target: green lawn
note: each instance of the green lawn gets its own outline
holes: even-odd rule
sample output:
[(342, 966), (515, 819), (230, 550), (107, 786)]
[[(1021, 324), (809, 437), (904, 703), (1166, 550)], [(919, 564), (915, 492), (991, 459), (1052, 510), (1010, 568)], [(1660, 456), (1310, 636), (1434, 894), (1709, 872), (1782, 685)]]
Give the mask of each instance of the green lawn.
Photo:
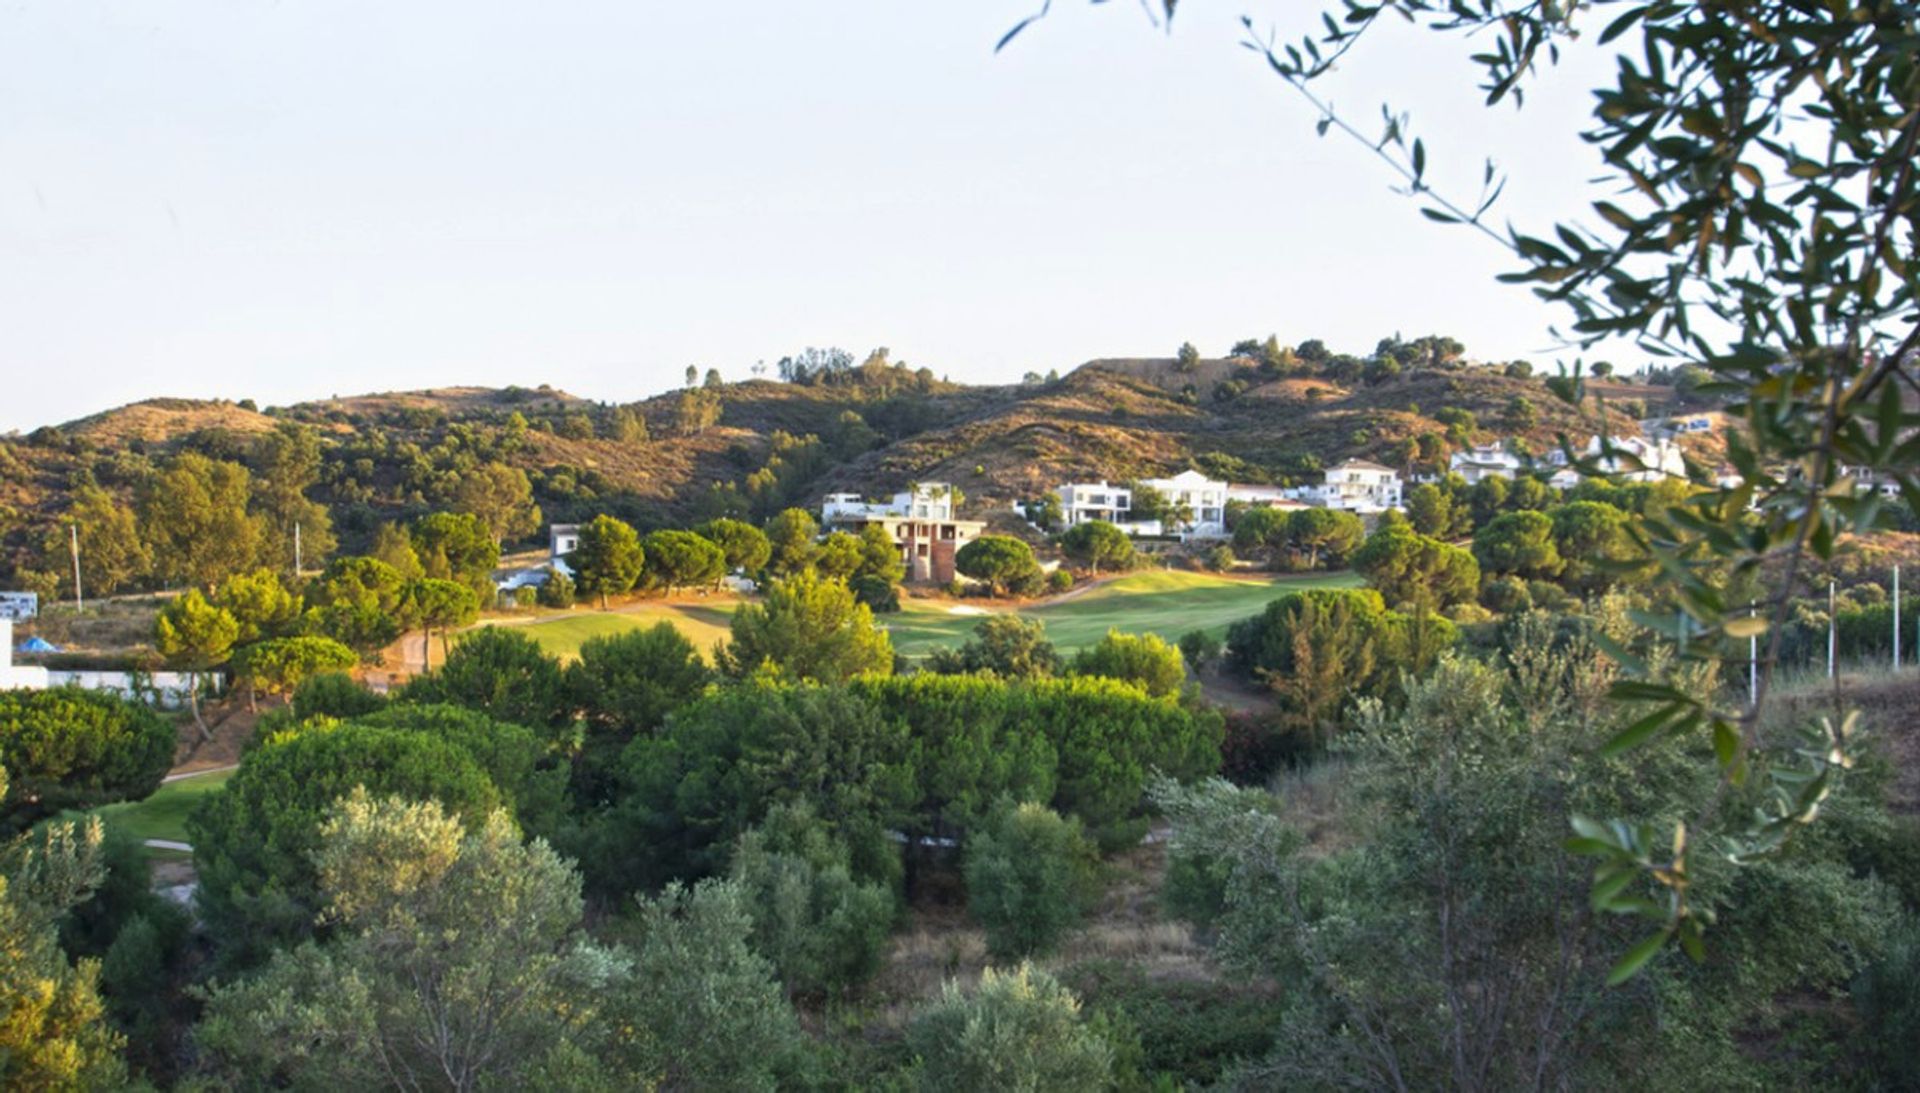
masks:
[[(1172, 641), (1190, 630), (1201, 629), (1223, 636), (1229, 624), (1259, 612), (1270, 600), (1291, 589), (1358, 587), (1361, 580), (1347, 573), (1238, 578), (1183, 571), (1131, 574), (1065, 600), (1024, 609), (1019, 614), (1045, 621), (1051, 641), (1068, 653), (1097, 642), (1109, 629), (1156, 633)], [(616, 612), (576, 611), (518, 625), (547, 652), (562, 659), (573, 659), (585, 640), (670, 621), (705, 653), (727, 637), (731, 616), (739, 601), (719, 598), (711, 603), (645, 603)], [(901, 612), (879, 618), (900, 653), (919, 658), (936, 646), (962, 644), (984, 613), (1005, 610), (986, 600), (907, 600)]]
[[(1126, 576), (1064, 601), (1022, 610), (1019, 614), (1044, 621), (1051, 640), (1066, 653), (1094, 644), (1110, 629), (1158, 634), (1170, 641), (1191, 630), (1205, 630), (1222, 637), (1230, 624), (1259, 612), (1274, 598), (1293, 589), (1358, 587), (1362, 581), (1348, 573), (1249, 578), (1233, 578), (1183, 571), (1158, 571)], [(979, 609), (994, 610), (988, 601), (909, 601), (908, 600), (901, 614), (883, 617), (897, 650), (909, 656), (920, 657), (936, 646), (962, 644), (980, 620)]]
[(670, 621), (709, 658), (714, 644), (727, 637), (732, 614), (739, 602), (731, 599), (717, 599), (711, 603), (675, 603), (643, 604), (614, 613), (604, 613), (582, 609), (523, 625), (522, 632), (535, 639), (546, 652), (563, 660), (575, 659), (582, 644), (591, 638), (651, 627), (662, 621)]
[(95, 811), (105, 822), (140, 839), (160, 839), (187, 842), (184, 819), (201, 797), (222, 787), (235, 771), (225, 770), (185, 778), (162, 785), (154, 794), (140, 801), (118, 803), (101, 807)]

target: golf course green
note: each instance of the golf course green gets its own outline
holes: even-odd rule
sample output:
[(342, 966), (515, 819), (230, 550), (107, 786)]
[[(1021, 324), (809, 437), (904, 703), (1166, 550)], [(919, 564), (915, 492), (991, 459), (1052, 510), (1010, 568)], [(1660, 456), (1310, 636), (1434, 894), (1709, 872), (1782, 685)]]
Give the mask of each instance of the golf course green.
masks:
[[(1016, 609), (1018, 614), (1043, 621), (1054, 644), (1067, 653), (1096, 643), (1109, 629), (1155, 633), (1171, 641), (1196, 628), (1221, 636), (1232, 623), (1259, 612), (1272, 599), (1292, 589), (1357, 587), (1360, 579), (1349, 573), (1236, 577), (1181, 571), (1156, 571), (1131, 574), (1052, 600)], [(607, 613), (583, 610), (519, 625), (549, 653), (562, 659), (575, 658), (582, 643), (591, 638), (671, 621), (705, 653), (727, 636), (730, 618), (739, 601), (718, 598), (710, 603), (644, 603)], [(959, 646), (984, 616), (1010, 610), (989, 600), (905, 599), (902, 612), (880, 616), (898, 651), (916, 659), (938, 646)]]

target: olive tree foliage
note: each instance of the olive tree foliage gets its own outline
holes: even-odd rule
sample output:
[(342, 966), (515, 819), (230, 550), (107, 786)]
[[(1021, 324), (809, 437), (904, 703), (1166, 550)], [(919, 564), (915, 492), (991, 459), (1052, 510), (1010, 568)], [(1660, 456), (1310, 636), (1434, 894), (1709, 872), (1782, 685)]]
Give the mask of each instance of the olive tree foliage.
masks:
[[(70, 910), (84, 901), (105, 880), (101, 824), (92, 818), (83, 825), (55, 823), (32, 837), (0, 843), (0, 1085), (8, 1089), (46, 1090), (118, 1088), (125, 1078), (120, 1052), (122, 1041), (109, 1025), (97, 986), (100, 967), (96, 959), (71, 963), (59, 944), (59, 923)], [(0, 765), (0, 798), (7, 796), (8, 775)]]
[(856, 878), (848, 845), (817, 819), (805, 799), (773, 807), (757, 827), (743, 835), (734, 849), (729, 875), (745, 894), (753, 920), (753, 948), (772, 963), (785, 987), (793, 994), (838, 993), (859, 985), (880, 970), (889, 931), (896, 912), (894, 895), (885, 885)]
[(325, 921), (335, 937), (277, 954), (259, 974), (206, 990), (207, 1014), (196, 1032), (211, 1071), (243, 1087), (464, 1089), (538, 1087), (581, 1070), (609, 1079), (587, 1052), (604, 1040), (602, 997), (631, 971), (623, 955), (587, 940), (580, 928), (583, 906), (577, 874), (543, 842), (523, 843), (507, 813), (496, 811), (468, 827), (436, 802), (374, 797), (357, 787), (327, 811), (312, 858)]
[(1116, 1060), (1113, 1045), (1088, 1021), (1077, 998), (1049, 974), (1024, 963), (1010, 972), (988, 968), (971, 994), (950, 980), (936, 1003), (916, 1019), (909, 1031), (908, 1043), (918, 1058), (917, 1085), (924, 1093), (945, 1093), (992, 1089), (1037, 1093), (1093, 1093), (1110, 1088)]
[(1094, 894), (1099, 855), (1076, 819), (1064, 818), (1042, 805), (1031, 803), (1017, 805), (1003, 799), (967, 839), (963, 866), (969, 913), (986, 931), (989, 953), (998, 959), (1020, 958), (1050, 953), (1084, 915)]
[[(1562, 834), (1572, 817), (1591, 810), (1666, 809), (1684, 802), (1715, 778), (1678, 739), (1652, 744), (1635, 767), (1600, 756), (1598, 748), (1627, 718), (1606, 696), (1620, 670), (1586, 637), (1556, 639), (1552, 620), (1532, 615), (1504, 662), (1486, 665), (1446, 656), (1428, 679), (1411, 683), (1401, 710), (1365, 698), (1342, 748), (1351, 762), (1341, 790), (1359, 824), (1350, 847), (1320, 854), (1288, 819), (1285, 801), (1261, 808), (1261, 793), (1213, 783), (1190, 789), (1159, 782), (1152, 795), (1173, 822), (1170, 877), (1204, 870), (1217, 884), (1218, 956), (1231, 967), (1291, 984), (1272, 1052), (1239, 1075), (1244, 1087), (1315, 1086), (1336, 1074), (1373, 1087), (1474, 1089), (1659, 1088), (1694, 1085), (1707, 1073), (1729, 1085), (1766, 1086), (1764, 1069), (1741, 1043), (1783, 990), (1837, 990), (1875, 954), (1895, 908), (1882, 885), (1826, 855), (1805, 854), (1744, 870), (1715, 861), (1695, 876), (1702, 907), (1718, 914), (1727, 950), (1701, 968), (1681, 961), (1653, 962), (1633, 981), (1616, 960), (1640, 927), (1594, 900)], [(1711, 688), (1713, 674), (1680, 670), (1672, 678), (1689, 690)]]
[[(1680, 693), (1629, 654), (1616, 697), (1647, 710), (1613, 746), (1624, 753), (1670, 733), (1709, 738), (1718, 781), (1680, 814), (1585, 825), (1580, 844), (1600, 861), (1595, 893), (1655, 921), (1656, 936), (1698, 947), (1705, 923), (1691, 911), (1688, 867), (1705, 854), (1752, 862), (1774, 854), (1811, 821), (1851, 760), (1857, 719), (1844, 712), (1808, 727), (1803, 747), (1759, 750), (1759, 731), (1801, 578), (1850, 532), (1876, 527), (1891, 506), (1842, 484), (1857, 467), (1888, 475), (1901, 485), (1901, 508), (1920, 512), (1920, 417), (1910, 408), (1920, 354), (1920, 266), (1911, 257), (1920, 219), (1920, 68), (1914, 63), (1915, 12), (1898, 0), (1839, 6), (1806, 0), (1540, 5), (1503, 0), (1344, 0), (1319, 28), (1289, 44), (1247, 22), (1250, 46), (1319, 113), (1318, 129), (1355, 140), (1384, 161), (1430, 220), (1463, 225), (1511, 253), (1517, 268), (1502, 277), (1568, 309), (1567, 341), (1581, 351), (1606, 338), (1632, 339), (1640, 349), (1697, 373), (1741, 427), (1728, 433), (1729, 485), (1692, 471), (1701, 489), (1666, 512), (1632, 522), (1629, 534), (1689, 623), (1673, 632), (1683, 658), (1739, 665), (1750, 638), (1761, 637), (1755, 700)], [(1550, 79), (1563, 42), (1584, 33), (1621, 51), (1613, 80), (1595, 90), (1591, 125), (1582, 134), (1608, 164), (1591, 214), (1534, 234), (1487, 224), (1501, 183), (1490, 163), (1479, 199), (1451, 198), (1429, 184), (1427, 148), (1402, 115), (1384, 107), (1385, 132), (1365, 134), (1313, 89), (1379, 22), (1405, 19), (1446, 34), (1482, 35), (1489, 44), (1473, 56), (1489, 105), (1522, 103), (1529, 84)], [(1728, 581), (1765, 566), (1779, 574), (1754, 614)], [(1578, 363), (1551, 386), (1575, 404), (1588, 395)], [(1727, 797), (1755, 784), (1767, 789), (1758, 811), (1723, 808)]]

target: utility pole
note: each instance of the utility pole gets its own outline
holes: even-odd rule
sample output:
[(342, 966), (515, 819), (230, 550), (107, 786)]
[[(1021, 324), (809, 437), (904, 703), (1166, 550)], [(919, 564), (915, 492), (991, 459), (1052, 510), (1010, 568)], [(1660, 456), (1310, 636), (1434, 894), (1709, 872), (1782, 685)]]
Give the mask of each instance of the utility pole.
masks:
[(1892, 618), (1892, 664), (1895, 671), (1899, 671), (1902, 656), (1901, 637), (1900, 569), (1897, 564), (1893, 567), (1892, 592), (1893, 613)]
[(302, 555), (301, 524), (296, 520), (294, 540), (294, 566), (293, 575), (296, 580), (300, 577), (302, 569)]
[(77, 523), (70, 525), (70, 543), (75, 589), (75, 599), (76, 613), (80, 613), (83, 609), (83, 595), (77, 533)]
[(1828, 678), (1834, 678), (1836, 671), (1837, 647), (1837, 618), (1835, 614), (1836, 602), (1836, 582), (1830, 580), (1829, 597)]
[[(1750, 710), (1757, 704), (1757, 633), (1749, 635), (1749, 706)], [(1757, 604), (1750, 604), (1750, 617), (1757, 616)]]

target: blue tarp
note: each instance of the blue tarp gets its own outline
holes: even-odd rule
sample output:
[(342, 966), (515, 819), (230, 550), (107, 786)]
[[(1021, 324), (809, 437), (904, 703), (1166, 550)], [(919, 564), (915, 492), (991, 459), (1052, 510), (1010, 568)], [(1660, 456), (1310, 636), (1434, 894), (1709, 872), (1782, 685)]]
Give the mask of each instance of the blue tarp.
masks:
[(18, 646), (18, 651), (24, 653), (55, 653), (60, 651), (57, 647), (38, 636), (28, 638)]

